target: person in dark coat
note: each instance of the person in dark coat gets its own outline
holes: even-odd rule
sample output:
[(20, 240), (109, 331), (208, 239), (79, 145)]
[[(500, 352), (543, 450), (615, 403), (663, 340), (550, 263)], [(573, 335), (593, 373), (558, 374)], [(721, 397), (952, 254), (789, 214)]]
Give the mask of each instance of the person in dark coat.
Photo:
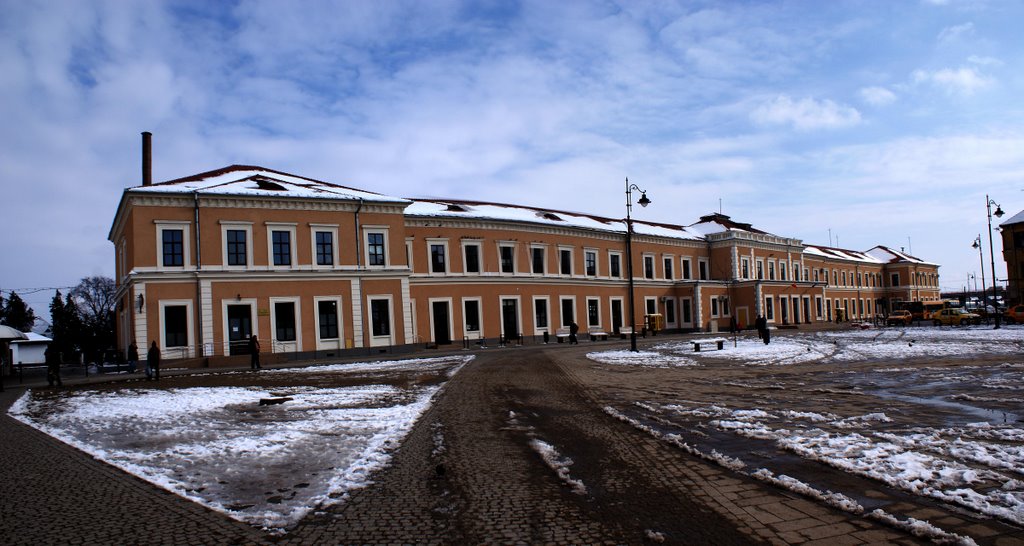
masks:
[(153, 341), (148, 351), (147, 355), (146, 370), (147, 380), (154, 379), (159, 382), (160, 352), (160, 350), (155, 340)]
[(570, 332), (569, 339), (569, 344), (578, 344), (578, 340), (577, 335), (579, 328), (578, 324), (574, 322), (571, 322), (569, 332)]
[(251, 357), (251, 369), (254, 371), (260, 369), (260, 362), (259, 358), (260, 346), (257, 335), (253, 334), (250, 339), (248, 346)]
[(770, 344), (770, 338), (771, 334), (766, 319), (762, 319), (763, 321), (762, 339), (765, 345)]
[(758, 334), (759, 339), (764, 340), (764, 331), (767, 329), (766, 320), (764, 317), (759, 315), (755, 321), (755, 327)]
[(135, 373), (137, 368), (137, 363), (139, 359), (138, 347), (134, 341), (129, 344), (127, 355), (128, 373)]
[(62, 386), (62, 380), (60, 376), (60, 358), (58, 352), (53, 348), (48, 346), (44, 353), (44, 359), (46, 364), (47, 374), (47, 380), (50, 387), (52, 387), (56, 384), (58, 386)]

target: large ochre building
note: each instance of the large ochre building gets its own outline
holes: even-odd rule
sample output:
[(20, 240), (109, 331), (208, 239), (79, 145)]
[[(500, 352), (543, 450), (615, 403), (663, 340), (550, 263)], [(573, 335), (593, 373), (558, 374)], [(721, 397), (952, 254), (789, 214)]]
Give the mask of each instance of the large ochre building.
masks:
[(142, 349), (155, 340), (166, 358), (194, 359), (198, 366), (247, 352), (246, 339), (256, 333), (264, 351), (291, 357), (400, 350), (417, 346), (538, 341), (575, 321), (585, 339), (589, 331), (617, 334), (635, 318), (638, 330), (650, 321), (650, 327), (668, 331), (711, 331), (750, 327), (760, 314), (773, 324), (795, 326), (825, 321), (868, 319), (887, 311), (895, 302), (939, 299), (938, 265), (880, 245), (864, 252), (814, 245), (768, 233), (720, 214), (709, 214), (690, 226), (633, 221), (634, 309), (629, 309), (625, 220), (524, 206), (456, 200), (402, 199), (258, 167), (237, 165), (161, 183), (145, 183), (124, 190), (108, 237), (116, 251), (118, 340), (122, 351), (133, 341)]

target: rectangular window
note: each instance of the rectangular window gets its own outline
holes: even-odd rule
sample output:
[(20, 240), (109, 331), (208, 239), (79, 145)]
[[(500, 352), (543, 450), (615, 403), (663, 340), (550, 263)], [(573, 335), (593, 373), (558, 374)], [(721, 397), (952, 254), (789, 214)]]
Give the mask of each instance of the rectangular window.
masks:
[(666, 314), (665, 315), (666, 323), (670, 324), (674, 324), (676, 321), (675, 303), (673, 299), (668, 299), (665, 303)]
[(772, 321), (774, 320), (774, 316), (773, 299), (769, 297), (765, 299), (765, 315), (766, 320)]
[(163, 256), (163, 265), (166, 267), (179, 267), (184, 265), (183, 230), (179, 229), (162, 229)]
[(273, 265), (278, 266), (286, 266), (291, 265), (291, 235), (289, 231), (271, 231), (272, 243)]
[(514, 247), (510, 246), (501, 246), (500, 249), (501, 273), (514, 273)]
[(684, 298), (681, 303), (681, 311), (682, 321), (684, 324), (688, 324), (692, 322), (692, 318), (691, 301), (689, 298)]
[(316, 265), (334, 265), (333, 232), (316, 231), (315, 235), (316, 253)]
[(562, 249), (559, 251), (560, 261), (560, 273), (563, 275), (572, 275), (572, 251), (567, 249)]
[(464, 300), (464, 319), (467, 332), (480, 332), (480, 311), (479, 307), (480, 303), (478, 300)]
[(783, 261), (779, 261), (779, 279), (783, 281), (787, 280), (787, 264)]
[(331, 300), (323, 300), (318, 302), (319, 336), (321, 340), (328, 339), (338, 339), (339, 335), (339, 330), (338, 307), (337, 301)]
[(390, 336), (390, 314), (389, 301), (385, 299), (370, 299), (371, 323), (371, 331), (373, 336)]
[(532, 272), (535, 274), (545, 274), (545, 249), (541, 247), (535, 247), (531, 249), (532, 265)]
[(614, 278), (621, 278), (621, 255), (617, 254), (610, 254), (610, 276)]
[(722, 313), (723, 316), (730, 316), (730, 303), (728, 297), (723, 297), (721, 301)]
[(792, 264), (793, 274), (793, 280), (796, 281), (800, 281), (800, 268), (799, 264), (795, 263)]
[(545, 299), (534, 299), (535, 327), (538, 329), (543, 329), (548, 327), (548, 301)]
[(476, 244), (468, 244), (464, 246), (465, 266), (465, 273), (480, 273), (480, 247)]
[(188, 343), (187, 320), (187, 306), (181, 305), (169, 305), (164, 308), (164, 317), (165, 337), (164, 344), (165, 348), (180, 347), (187, 347)]
[(673, 258), (667, 257), (663, 260), (665, 280), (673, 280)]
[(227, 240), (227, 257), (229, 266), (243, 266), (247, 265), (246, 231), (230, 229), (226, 230)]
[(682, 278), (689, 281), (692, 277), (691, 268), (691, 263), (690, 259), (683, 259), (681, 263), (682, 263)]
[(369, 232), (367, 236), (368, 266), (386, 266), (386, 261), (384, 233), (378, 232)]
[(275, 341), (296, 341), (296, 327), (295, 302), (274, 302), (275, 336)]
[(645, 298), (646, 314), (657, 314), (657, 301), (653, 298)]
[(775, 280), (775, 262), (773, 261), (769, 261), (768, 264), (768, 279), (771, 280)]
[(756, 260), (756, 272), (758, 280), (764, 280), (764, 264), (762, 260)]
[(644, 272), (644, 278), (649, 279), (654, 279), (654, 256), (643, 256)]
[(599, 301), (596, 299), (589, 299), (588, 297), (587, 302), (588, 326), (593, 327), (597, 327), (600, 325), (599, 306)]
[(431, 273), (446, 273), (446, 267), (445, 244), (430, 244), (431, 264)]
[(561, 300), (561, 314), (562, 326), (569, 326), (574, 320), (574, 298), (565, 298)]
[(711, 317), (718, 317), (720, 313), (719, 306), (719, 299), (716, 297), (712, 297), (710, 301), (711, 305)]
[(708, 280), (708, 264), (706, 260), (699, 260), (699, 280)]
[(749, 259), (743, 258), (741, 261), (741, 278), (746, 279), (750, 279), (749, 263)]
[(585, 251), (585, 267), (587, 276), (597, 276), (597, 253), (593, 251)]

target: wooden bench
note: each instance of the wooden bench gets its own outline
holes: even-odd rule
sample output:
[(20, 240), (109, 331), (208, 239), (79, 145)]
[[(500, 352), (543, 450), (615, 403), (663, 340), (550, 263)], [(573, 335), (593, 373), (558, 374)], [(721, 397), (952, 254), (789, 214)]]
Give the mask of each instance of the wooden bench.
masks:
[(630, 337), (633, 331), (631, 327), (620, 327), (619, 330), (620, 339), (626, 339)]
[(717, 345), (717, 350), (723, 350), (724, 344), (727, 340), (724, 338), (709, 338), (707, 339), (691, 340), (690, 343), (692, 344), (694, 352), (701, 352), (701, 344), (708, 345), (713, 343)]
[(599, 328), (588, 328), (588, 334), (591, 341), (602, 340), (608, 340), (608, 334)]
[(555, 336), (558, 343), (562, 343), (569, 339), (570, 333), (570, 329), (567, 327), (561, 327), (556, 330)]

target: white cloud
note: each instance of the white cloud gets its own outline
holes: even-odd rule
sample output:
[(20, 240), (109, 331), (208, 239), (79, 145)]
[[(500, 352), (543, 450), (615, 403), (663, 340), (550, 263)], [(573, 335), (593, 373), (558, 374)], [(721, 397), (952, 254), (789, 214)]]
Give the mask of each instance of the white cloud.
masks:
[(974, 64), (980, 66), (1001, 66), (1004, 64), (1002, 60), (996, 58), (984, 56), (971, 55), (967, 59), (969, 63)]
[(939, 33), (937, 40), (941, 43), (946, 43), (957, 40), (972, 35), (974, 32), (974, 24), (970, 22), (945, 28)]
[(897, 100), (897, 96), (891, 91), (883, 87), (873, 86), (860, 89), (860, 94), (863, 100), (869, 104), (876, 106), (882, 106), (890, 104)]
[(751, 119), (756, 123), (768, 125), (791, 125), (798, 130), (831, 129), (856, 125), (860, 123), (861, 119), (860, 113), (854, 108), (837, 104), (830, 100), (816, 100), (812, 98), (805, 98), (795, 101), (787, 95), (780, 95), (773, 100), (763, 103), (750, 114)]
[(971, 95), (994, 84), (994, 80), (979, 73), (974, 68), (966, 67), (956, 69), (946, 68), (935, 71), (916, 70), (911, 75), (913, 83), (930, 83), (950, 94)]

